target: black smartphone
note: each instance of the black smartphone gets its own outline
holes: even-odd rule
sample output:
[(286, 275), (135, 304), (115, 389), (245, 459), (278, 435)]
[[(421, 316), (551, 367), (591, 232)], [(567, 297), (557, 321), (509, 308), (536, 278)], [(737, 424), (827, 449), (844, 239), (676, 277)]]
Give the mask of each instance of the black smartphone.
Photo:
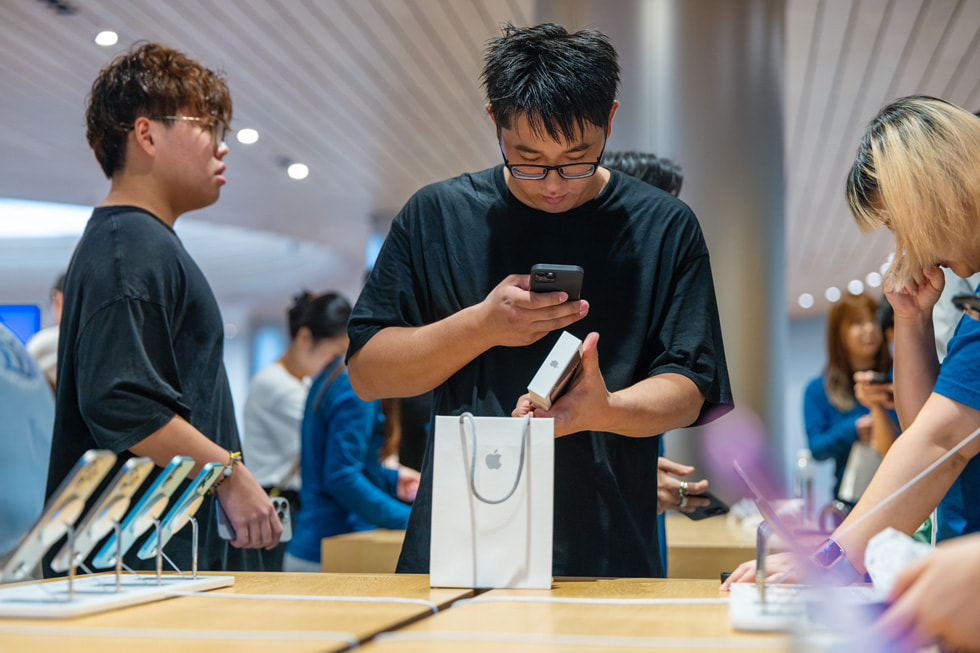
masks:
[(530, 291), (535, 292), (552, 292), (563, 291), (567, 293), (569, 301), (580, 299), (584, 272), (582, 267), (575, 265), (545, 264), (537, 264), (531, 267), (530, 282)]
[(693, 520), (699, 520), (714, 516), (721, 515), (729, 512), (729, 506), (717, 497), (709, 492), (705, 492), (700, 494), (691, 494), (688, 498), (704, 498), (709, 500), (709, 504), (696, 507), (692, 512), (678, 511)]
[(967, 314), (970, 318), (980, 320), (980, 298), (972, 294), (961, 294), (953, 297), (952, 301), (956, 308)]
[(887, 373), (883, 372), (875, 372), (869, 383), (874, 384), (885, 384), (891, 382)]

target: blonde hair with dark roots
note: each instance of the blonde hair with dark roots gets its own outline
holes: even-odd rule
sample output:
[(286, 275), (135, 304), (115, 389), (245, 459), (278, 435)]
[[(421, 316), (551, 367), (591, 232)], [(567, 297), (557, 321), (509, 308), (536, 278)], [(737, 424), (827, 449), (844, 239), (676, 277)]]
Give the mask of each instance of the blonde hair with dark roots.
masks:
[(895, 256), (891, 270), (901, 285), (923, 268), (937, 264), (948, 253), (950, 244), (977, 238), (980, 214), (980, 119), (968, 111), (943, 100), (926, 96), (911, 96), (896, 100), (884, 107), (870, 123), (860, 144), (846, 184), (846, 199), (861, 231), (868, 232), (884, 225), (893, 231), (895, 242)]

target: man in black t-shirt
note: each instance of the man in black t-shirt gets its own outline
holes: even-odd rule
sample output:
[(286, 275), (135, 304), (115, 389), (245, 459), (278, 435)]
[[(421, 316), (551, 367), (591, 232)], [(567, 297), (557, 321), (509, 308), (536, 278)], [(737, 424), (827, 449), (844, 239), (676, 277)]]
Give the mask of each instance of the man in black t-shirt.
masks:
[[(349, 376), (361, 398), (416, 395), (434, 388), (433, 414), (509, 415), (527, 413), (526, 386), (563, 328), (584, 339), (582, 369), (569, 391), (547, 411), (535, 410), (534, 415), (555, 419), (554, 575), (584, 576), (663, 576), (657, 546), (657, 435), (671, 429), (707, 421), (731, 409), (732, 402), (707, 251), (695, 216), (684, 204), (660, 190), (599, 165), (617, 106), (618, 63), (615, 51), (604, 35), (590, 30), (570, 34), (556, 24), (524, 28), (508, 27), (488, 48), (483, 77), (504, 165), (428, 186), (417, 193), (398, 214), (350, 319)], [(429, 569), (432, 469), (430, 437), (398, 571), (425, 573)], [(581, 300), (567, 301), (564, 293), (529, 293), (529, 270), (534, 263), (578, 264), (586, 270)], [(601, 361), (596, 344), (601, 332), (604, 344)]]
[[(117, 467), (134, 455), (150, 457), (160, 467), (179, 454), (195, 460), (190, 479), (209, 461), (227, 465), (216, 495), (236, 531), (232, 546), (242, 549), (276, 546), (282, 528), (271, 501), (236, 454), (240, 445), (223, 358), (223, 321), (207, 281), (172, 229), (180, 214), (215, 203), (225, 182), (226, 126), (231, 117), (231, 99), (223, 78), (182, 54), (156, 44), (143, 44), (120, 56), (103, 69), (93, 85), (87, 109), (87, 138), (111, 185), (109, 194), (92, 214), (67, 271), (59, 347), (56, 415), (47, 486), (49, 497), (81, 455), (89, 448), (104, 448), (120, 454)], [(214, 497), (207, 497), (197, 517), (201, 525), (200, 566), (204, 569), (244, 569), (252, 566), (243, 551), (230, 550), (216, 533)], [(190, 528), (183, 529), (163, 550), (183, 568), (190, 567)], [(135, 558), (136, 546), (124, 560), (131, 566), (148, 566)]]

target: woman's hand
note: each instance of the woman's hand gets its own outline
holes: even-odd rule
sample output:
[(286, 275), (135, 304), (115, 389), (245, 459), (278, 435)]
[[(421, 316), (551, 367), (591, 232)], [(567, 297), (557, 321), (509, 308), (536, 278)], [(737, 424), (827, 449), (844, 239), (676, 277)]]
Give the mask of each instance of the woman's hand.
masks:
[(878, 406), (888, 409), (894, 408), (894, 390), (892, 381), (884, 383), (873, 383), (872, 381), (875, 376), (875, 372), (868, 370), (855, 372), (853, 376), (855, 396), (858, 402), (869, 409)]
[(936, 266), (929, 266), (913, 273), (904, 285), (900, 285), (893, 271), (889, 270), (884, 279), (883, 286), (887, 299), (893, 308), (896, 320), (901, 319), (931, 319), (932, 309), (939, 299), (945, 286), (945, 278), (941, 269)]

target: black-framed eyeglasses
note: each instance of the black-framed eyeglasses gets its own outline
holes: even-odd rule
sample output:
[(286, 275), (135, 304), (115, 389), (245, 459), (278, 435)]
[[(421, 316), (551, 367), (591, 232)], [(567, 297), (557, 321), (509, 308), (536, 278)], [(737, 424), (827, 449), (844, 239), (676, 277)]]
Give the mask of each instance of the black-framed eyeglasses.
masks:
[(607, 141), (604, 141), (602, 149), (594, 162), (583, 162), (557, 165), (553, 166), (532, 164), (509, 164), (498, 137), (498, 145), (504, 161), (504, 165), (515, 178), (523, 180), (543, 180), (551, 170), (555, 170), (562, 179), (581, 179), (593, 176), (598, 169)]
[(160, 116), (152, 119), (159, 120), (181, 120), (199, 122), (204, 124), (205, 128), (211, 133), (213, 146), (217, 149), (229, 137), (235, 133), (224, 122), (217, 118), (211, 117), (183, 116)]
[(975, 320), (980, 320), (980, 298), (972, 294), (961, 294), (953, 297), (952, 302), (958, 309), (971, 318)]

